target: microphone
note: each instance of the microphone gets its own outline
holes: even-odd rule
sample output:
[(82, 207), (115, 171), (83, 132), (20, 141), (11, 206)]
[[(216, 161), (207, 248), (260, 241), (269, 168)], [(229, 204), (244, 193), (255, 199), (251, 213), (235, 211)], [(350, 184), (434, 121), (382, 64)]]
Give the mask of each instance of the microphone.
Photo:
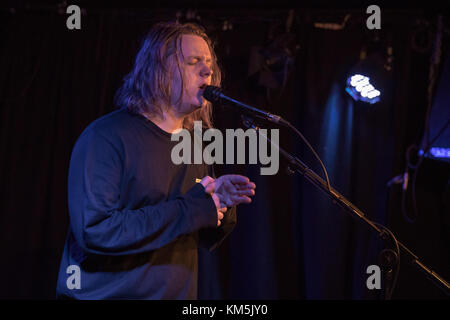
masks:
[(231, 98), (223, 94), (221, 88), (214, 86), (206, 86), (203, 93), (203, 97), (207, 100), (213, 103), (224, 102), (238, 107), (244, 111), (250, 112), (256, 115), (256, 116), (278, 124), (288, 125), (288, 122), (283, 119), (279, 116), (256, 108)]

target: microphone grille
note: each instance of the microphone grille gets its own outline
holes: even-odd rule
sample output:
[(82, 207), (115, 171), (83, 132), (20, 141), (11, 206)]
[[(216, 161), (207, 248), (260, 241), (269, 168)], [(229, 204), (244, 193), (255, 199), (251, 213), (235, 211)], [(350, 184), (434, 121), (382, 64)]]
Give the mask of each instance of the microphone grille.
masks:
[(213, 86), (206, 86), (203, 93), (203, 97), (207, 100), (213, 103), (217, 102), (220, 100), (221, 90), (219, 87)]

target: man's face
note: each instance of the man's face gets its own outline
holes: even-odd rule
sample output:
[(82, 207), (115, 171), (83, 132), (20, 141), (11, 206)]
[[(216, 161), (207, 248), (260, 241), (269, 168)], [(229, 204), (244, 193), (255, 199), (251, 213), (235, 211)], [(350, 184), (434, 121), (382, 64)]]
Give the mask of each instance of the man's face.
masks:
[[(183, 94), (180, 105), (176, 106), (176, 111), (181, 114), (186, 115), (205, 105), (207, 101), (202, 97), (203, 91), (205, 85), (210, 85), (212, 72), (211, 68), (212, 62), (211, 54), (208, 45), (204, 39), (195, 35), (183, 35), (181, 39), (181, 47), (182, 53), (180, 56), (180, 65), (183, 76), (184, 86)], [(172, 87), (172, 96), (171, 98), (172, 106), (174, 106), (178, 99), (181, 92), (181, 81), (179, 72), (175, 68), (174, 77), (174, 81)]]

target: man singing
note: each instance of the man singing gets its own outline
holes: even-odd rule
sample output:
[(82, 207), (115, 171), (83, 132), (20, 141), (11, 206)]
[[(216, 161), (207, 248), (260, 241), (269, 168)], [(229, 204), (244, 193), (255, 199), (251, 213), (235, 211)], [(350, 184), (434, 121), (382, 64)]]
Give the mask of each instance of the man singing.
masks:
[(171, 141), (171, 135), (182, 129), (192, 129), (194, 121), (201, 121), (205, 127), (211, 127), (211, 105), (201, 96), (206, 85), (220, 86), (221, 77), (211, 41), (201, 27), (193, 24), (159, 23), (150, 30), (137, 55), (134, 66), (116, 95), (116, 102), (121, 108), (96, 120), (85, 129), (75, 144), (71, 157), (68, 182), (68, 198), (70, 225), (61, 262), (57, 285), (57, 298), (79, 299), (197, 299), (198, 245), (213, 249), (230, 233), (236, 222), (235, 206), (241, 203), (250, 203), (256, 186), (247, 178), (239, 175), (226, 175), (213, 179), (212, 168), (204, 164), (174, 164), (171, 159), (171, 151), (176, 142)]

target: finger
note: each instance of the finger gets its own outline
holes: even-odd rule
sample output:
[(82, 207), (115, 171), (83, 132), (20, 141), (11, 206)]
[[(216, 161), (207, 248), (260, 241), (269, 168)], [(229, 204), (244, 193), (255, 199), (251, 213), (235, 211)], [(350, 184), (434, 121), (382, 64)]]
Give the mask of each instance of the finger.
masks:
[(225, 183), (223, 189), (218, 192), (220, 193), (224, 191), (226, 191), (230, 196), (235, 195), (239, 196), (243, 195), (250, 196), (254, 196), (255, 194), (254, 187), (256, 186), (253, 184), (248, 184), (240, 186), (235, 185), (237, 186), (230, 184), (232, 183)]
[(247, 196), (234, 196), (233, 195), (232, 200), (235, 206), (236, 205), (243, 203), (244, 203), (248, 204), (252, 202), (251, 198), (250, 198)]
[(253, 184), (248, 184), (244, 185), (236, 185), (231, 193), (231, 191), (228, 192), (234, 195), (244, 195), (253, 196), (255, 193), (254, 189), (255, 185)]
[(233, 200), (231, 196), (232, 195), (229, 195), (225, 197), (222, 197), (221, 202), (221, 207), (231, 207), (235, 205), (236, 205)]
[(238, 193), (237, 191), (236, 195), (241, 196), (245, 195), (246, 196), (254, 196), (255, 194), (255, 193), (254, 189), (247, 189), (243, 190), (238, 190)]
[(227, 199), (226, 204), (227, 207), (232, 207), (238, 204), (233, 200), (230, 198), (231, 199)]
[(234, 184), (245, 184), (249, 182), (250, 182), (249, 178), (241, 175), (231, 174), (227, 175), (221, 176), (222, 179), (225, 179)]
[(256, 187), (255, 183), (251, 182), (249, 182), (245, 184), (236, 184), (235, 187), (239, 189), (255, 189)]
[(217, 212), (218, 218), (219, 221), (223, 219), (224, 216), (223, 213), (218, 210)]
[(246, 196), (234, 196), (232, 197), (228, 197), (224, 200), (227, 206), (228, 207), (232, 207), (238, 205), (242, 203), (246, 203), (247, 204), (252, 202), (250, 198)]
[(212, 193), (211, 196), (214, 201), (214, 203), (216, 207), (217, 211), (221, 206), (222, 208), (221, 201), (216, 193)]
[[(223, 213), (226, 213), (227, 211), (227, 206), (224, 206), (219, 209), (219, 211)], [(222, 204), (220, 205), (222, 206)]]
[(233, 184), (228, 181), (226, 181), (226, 182), (222, 184), (222, 186), (221, 190), (224, 190), (229, 194), (233, 195), (238, 194), (238, 190)]
[(256, 188), (256, 184), (252, 182), (250, 182), (247, 184), (247, 188), (255, 189)]

